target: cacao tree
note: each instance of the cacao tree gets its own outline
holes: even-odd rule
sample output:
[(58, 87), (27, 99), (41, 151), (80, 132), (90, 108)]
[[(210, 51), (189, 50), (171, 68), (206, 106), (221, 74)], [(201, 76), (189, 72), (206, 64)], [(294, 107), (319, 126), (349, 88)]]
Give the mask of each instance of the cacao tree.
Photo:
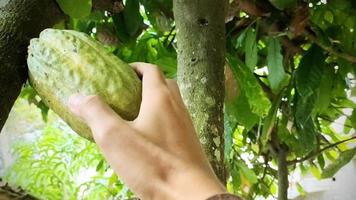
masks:
[[(13, 103), (26, 80), (26, 49), (30, 38), (37, 37), (40, 31), (48, 27), (77, 30), (88, 34), (103, 44), (111, 52), (126, 62), (142, 61), (157, 64), (168, 78), (177, 78), (185, 102), (189, 110), (203, 146), (214, 169), (220, 180), (226, 183), (228, 190), (247, 199), (268, 198), (275, 196), (280, 200), (288, 199), (289, 173), (299, 169), (304, 173), (310, 172), (318, 178), (331, 178), (356, 155), (356, 149), (347, 145), (356, 140), (356, 105), (352, 98), (356, 96), (355, 82), (356, 44), (356, 3), (351, 0), (253, 0), (231, 0), (227, 2), (218, 0), (198, 0), (194, 1), (180, 0), (132, 0), (120, 1), (60, 0), (54, 1), (18, 0), (0, 1), (0, 127), (4, 124)], [(42, 101), (33, 100), (34, 95), (24, 95), (41, 108), (45, 117), (48, 110)], [(334, 124), (339, 122), (343, 120), (341, 124), (342, 130), (335, 130)], [(299, 192), (303, 193), (302, 185), (297, 185)]]

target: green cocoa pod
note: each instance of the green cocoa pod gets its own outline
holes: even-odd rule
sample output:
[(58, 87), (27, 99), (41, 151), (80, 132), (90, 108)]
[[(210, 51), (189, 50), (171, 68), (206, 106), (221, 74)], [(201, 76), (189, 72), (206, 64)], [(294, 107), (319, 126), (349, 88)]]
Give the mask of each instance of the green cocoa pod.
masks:
[(72, 94), (79, 93), (86, 95), (99, 95), (117, 113), (123, 118), (127, 120), (132, 120), (138, 115), (141, 99), (141, 92), (142, 88), (140, 80), (132, 68), (107, 50), (99, 43), (84, 33), (68, 30), (64, 30), (46, 29), (41, 33), (39, 38), (32, 39), (29, 46), (27, 63), (28, 63), (30, 82), (32, 86), (45, 103), (50, 108), (69, 124), (72, 129), (80, 135), (92, 141), (92, 134), (88, 126), (72, 113), (68, 106), (68, 99)]

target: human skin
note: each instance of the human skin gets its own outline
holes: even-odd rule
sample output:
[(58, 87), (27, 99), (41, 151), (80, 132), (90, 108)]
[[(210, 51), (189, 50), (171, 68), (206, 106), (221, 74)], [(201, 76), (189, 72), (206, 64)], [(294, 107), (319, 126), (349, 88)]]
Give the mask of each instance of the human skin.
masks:
[(91, 128), (94, 139), (107, 161), (123, 182), (139, 197), (144, 200), (204, 200), (216, 194), (227, 192), (215, 175), (201, 147), (191, 119), (181, 97), (178, 86), (174, 80), (167, 80), (155, 65), (144, 63), (133, 63), (132, 65), (138, 75), (142, 77), (142, 102), (138, 117), (132, 121), (125, 121), (112, 110), (108, 105), (95, 95), (85, 96), (78, 94), (72, 95), (69, 99), (70, 110), (79, 117)]

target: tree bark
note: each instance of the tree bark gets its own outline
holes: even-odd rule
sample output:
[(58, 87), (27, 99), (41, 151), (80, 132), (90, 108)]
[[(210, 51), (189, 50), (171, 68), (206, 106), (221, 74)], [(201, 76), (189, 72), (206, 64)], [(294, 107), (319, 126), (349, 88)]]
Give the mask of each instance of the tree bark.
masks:
[(27, 75), (25, 58), (28, 42), (31, 37), (35, 37), (41, 30), (53, 24), (56, 20), (61, 15), (59, 9), (54, 1), (50, 0), (0, 0), (0, 129), (2, 128), (7, 118), (13, 104), (20, 92), (22, 86), (26, 79)]
[[(22, 85), (27, 79), (26, 57), (27, 47), (30, 39), (37, 36), (44, 29), (53, 26), (56, 22), (65, 17), (58, 6), (55, 0), (0, 0), (0, 130), (1, 130), (15, 101), (21, 90)], [(103, 6), (113, 5), (111, 0), (96, 0), (92, 3), (94, 8), (103, 9)], [(105, 4), (104, 2), (111, 2)]]
[(277, 153), (278, 171), (278, 200), (288, 200), (288, 189), (289, 185), (288, 176), (288, 167), (287, 158), (288, 154), (287, 150), (282, 147), (281, 147)]
[(227, 1), (223, 0), (173, 0), (173, 8), (177, 31), (178, 57), (178, 67), (177, 78), (183, 98), (189, 110), (201, 143), (216, 174), (223, 183), (227, 182), (224, 163), (224, 126), (223, 117), (224, 91), (225, 35), (225, 12), (227, 5)]

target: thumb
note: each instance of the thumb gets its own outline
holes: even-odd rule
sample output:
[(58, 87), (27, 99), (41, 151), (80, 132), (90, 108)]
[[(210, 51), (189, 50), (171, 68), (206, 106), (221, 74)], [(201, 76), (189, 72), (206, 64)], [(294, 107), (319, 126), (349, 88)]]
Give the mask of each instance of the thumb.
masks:
[(93, 133), (94, 137), (99, 134), (104, 134), (111, 130), (115, 127), (126, 124), (125, 120), (118, 116), (118, 114), (113, 111), (108, 104), (105, 103), (100, 97), (95, 95), (91, 95), (87, 96), (79, 94), (75, 94), (70, 97), (68, 101), (68, 105), (72, 112), (82, 119), (83, 119), (86, 124), (90, 127)]

